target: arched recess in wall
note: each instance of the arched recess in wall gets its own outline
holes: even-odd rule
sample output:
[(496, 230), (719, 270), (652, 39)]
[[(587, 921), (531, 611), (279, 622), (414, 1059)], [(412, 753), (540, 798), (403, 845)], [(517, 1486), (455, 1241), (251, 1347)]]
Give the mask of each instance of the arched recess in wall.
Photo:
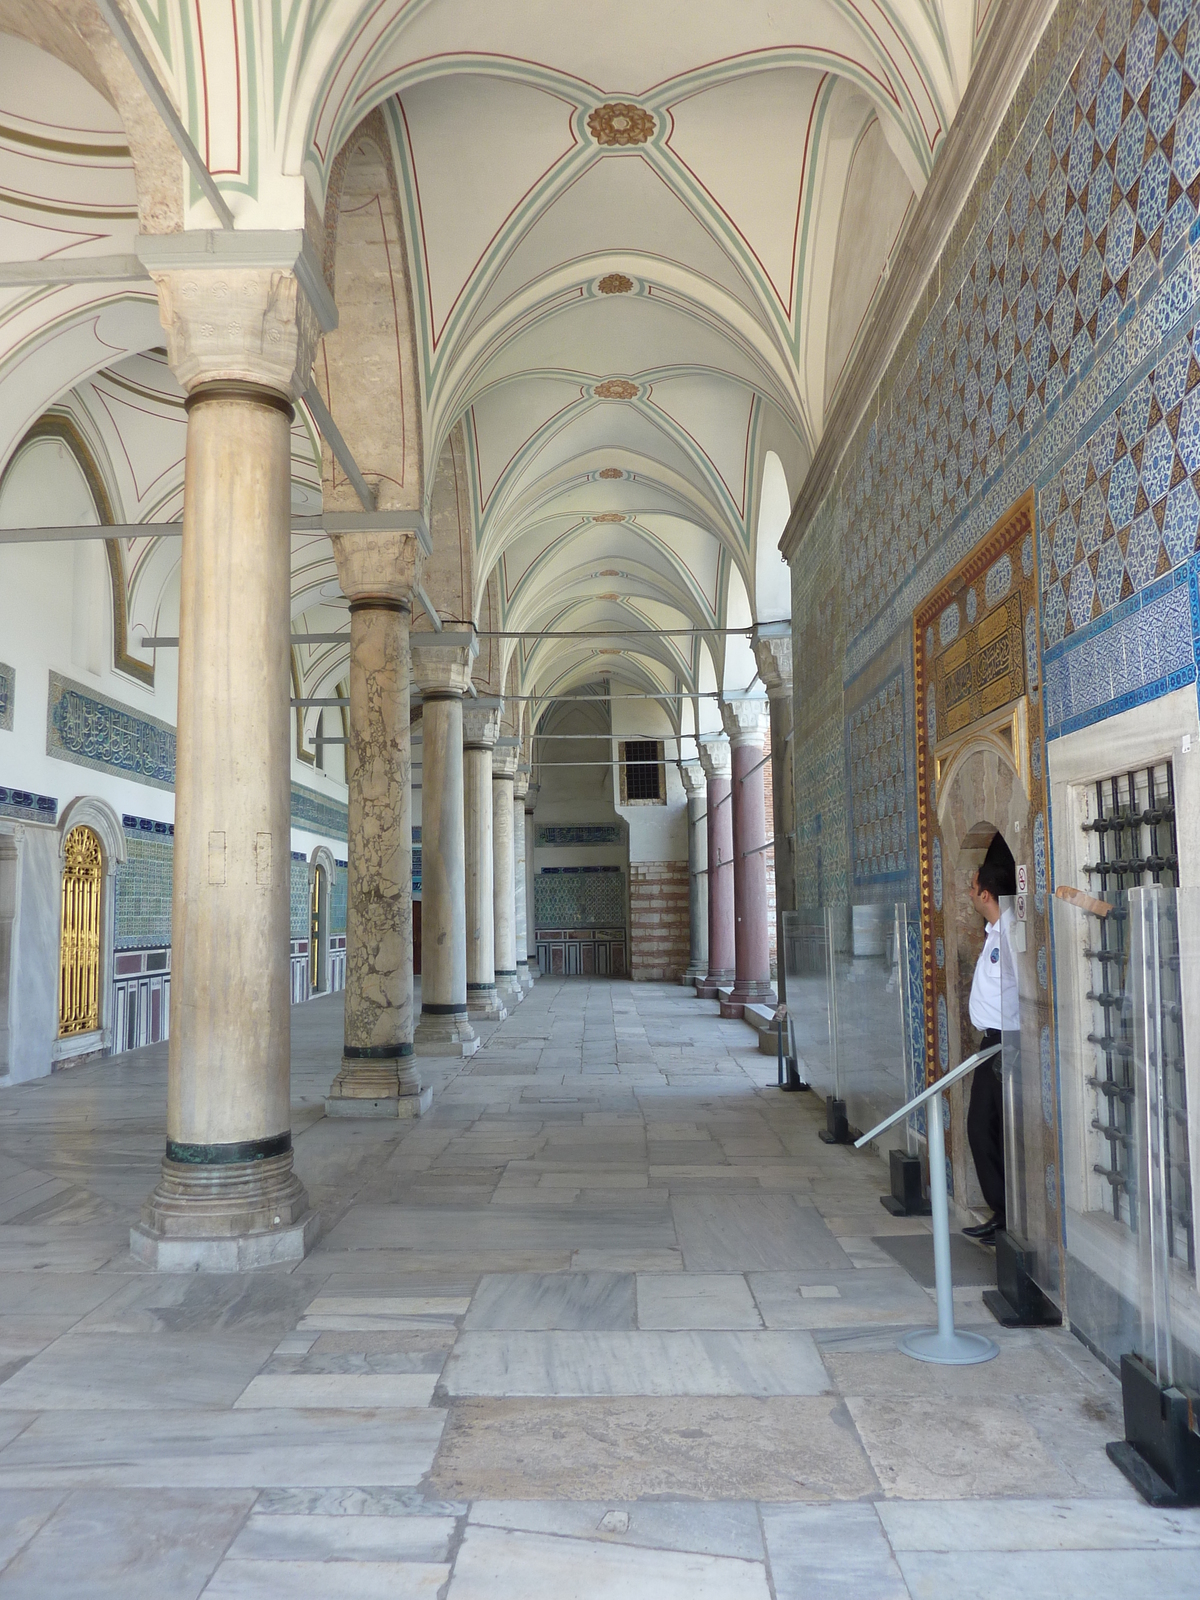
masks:
[(774, 450), (768, 450), (764, 459), (755, 546), (755, 616), (758, 623), (785, 620), (790, 617), (790, 571), (778, 546), (791, 511), (791, 498), (783, 464)]
[(309, 862), (310, 908), (310, 994), (325, 993), (331, 988), (329, 969), (330, 904), (336, 869), (333, 855), (325, 845), (317, 845), (312, 851)]
[[(52, 410), (39, 418), (22, 438), (0, 480), (0, 494), (28, 446), (40, 440), (56, 440), (69, 451), (87, 487), (100, 527), (116, 523), (113, 501), (96, 458), (74, 419), (63, 413)], [(107, 538), (104, 542), (110, 579), (112, 616), (113, 667), (149, 688), (154, 686), (154, 668), (151, 663), (134, 657), (129, 649), (126, 575), (121, 540)]]
[[(122, 821), (108, 803), (96, 796), (82, 796), (66, 804), (58, 821), (61, 894), (59, 973), (58, 1035), (53, 1051), (56, 1061), (94, 1052), (111, 1044), (111, 1001), (115, 916), (115, 873), (127, 855)], [(90, 962), (95, 968), (90, 977), (85, 972)]]

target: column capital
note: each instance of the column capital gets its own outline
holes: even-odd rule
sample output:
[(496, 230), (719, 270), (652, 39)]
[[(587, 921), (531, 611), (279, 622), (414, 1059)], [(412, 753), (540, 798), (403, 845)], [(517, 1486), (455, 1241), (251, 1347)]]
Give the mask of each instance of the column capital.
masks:
[(493, 777), (515, 780), (515, 776), (520, 754), (519, 741), (514, 738), (499, 738), (492, 751), (492, 769)]
[(529, 787), (529, 772), (518, 767), (514, 777), (514, 799), (524, 801)]
[(215, 230), (139, 237), (135, 248), (156, 286), (170, 365), (185, 392), (212, 381), (257, 385), (295, 399), (309, 384), (313, 358), (322, 333), (336, 327), (337, 313), (309, 239), (301, 230), (257, 231)]
[(697, 762), (688, 762), (680, 766), (680, 773), (684, 789), (689, 798), (704, 796), (706, 789), (706, 777), (702, 766)]
[(766, 688), (770, 699), (791, 697), (792, 689), (792, 640), (790, 634), (763, 634), (757, 630), (751, 642), (759, 674)]
[(464, 748), (493, 749), (498, 738), (503, 705), (502, 700), (480, 698), (463, 704), (463, 738)]
[(525, 797), (525, 807), (527, 815), (532, 815), (535, 811), (537, 800), (540, 790), (540, 784), (535, 784), (530, 781)]
[(330, 535), (340, 585), (352, 608), (369, 606), (374, 600), (392, 608), (401, 607), (411, 612), (415, 590), (420, 580), (424, 552), (416, 533), (397, 531), (365, 531)]
[(747, 746), (762, 747), (770, 725), (768, 703), (765, 699), (737, 699), (720, 703), (723, 724), (730, 741), (731, 749), (737, 749)]
[(410, 634), (413, 679), (424, 695), (465, 695), (471, 679), (472, 664), (479, 652), (479, 644), (473, 629)]
[(698, 742), (700, 764), (706, 780), (729, 778), (732, 771), (730, 742), (724, 734), (701, 735)]

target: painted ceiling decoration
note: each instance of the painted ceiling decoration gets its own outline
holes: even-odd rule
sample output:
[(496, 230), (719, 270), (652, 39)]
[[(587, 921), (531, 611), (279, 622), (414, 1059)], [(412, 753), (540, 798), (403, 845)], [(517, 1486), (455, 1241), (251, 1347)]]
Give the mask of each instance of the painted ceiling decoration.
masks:
[[(393, 169), (414, 326), (426, 514), (462, 551), (455, 605), (492, 631), (582, 633), (637, 629), (637, 638), (495, 640), (480, 675), (529, 701), (604, 677), (668, 696), (678, 726), (683, 695), (746, 687), (754, 668), (744, 636), (723, 631), (788, 615), (788, 576), (776, 544), (900, 240), (960, 101), (994, 7), (985, 0), (750, 0), (678, 10), (658, 0), (611, 0), (601, 26), (591, 2), (495, 4), (493, 0), (288, 0), (223, 8), (121, 0), (241, 228), (298, 228), (323, 214), (339, 153), (368, 117)], [(214, 226), (204, 195), (147, 121), (111, 53), (66, 64), (47, 37), (31, 40), (20, 0), (0, 3), (0, 256), (12, 262), (132, 252), (136, 232)], [(69, 403), (104, 448), (118, 514), (129, 521), (180, 514), (184, 426), (149, 284), (133, 282), (0, 289), (0, 472), (29, 425), (53, 403)], [(337, 631), (346, 619), (327, 539), (293, 540), (293, 612), (299, 631)], [(166, 628), (174, 554), (142, 541), (124, 555), (131, 631)], [(321, 460), (317, 432), (302, 411), (295, 426), (294, 510), (320, 510)], [(305, 695), (327, 692), (346, 674), (346, 649), (335, 643), (297, 653), (296, 678)], [(689, 727), (716, 716), (712, 700), (692, 704)]]

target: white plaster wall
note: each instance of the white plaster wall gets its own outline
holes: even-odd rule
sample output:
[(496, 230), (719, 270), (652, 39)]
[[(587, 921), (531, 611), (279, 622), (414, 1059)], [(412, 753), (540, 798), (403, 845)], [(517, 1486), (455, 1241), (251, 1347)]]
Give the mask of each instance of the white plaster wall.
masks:
[(678, 770), (678, 743), (666, 712), (658, 702), (615, 699), (612, 703), (614, 782), (618, 802), (620, 794), (620, 776), (616, 764), (619, 759), (619, 740), (656, 738), (663, 741), (666, 782), (666, 805), (616, 806), (617, 812), (629, 824), (629, 859), (632, 864), (688, 859), (686, 796)]

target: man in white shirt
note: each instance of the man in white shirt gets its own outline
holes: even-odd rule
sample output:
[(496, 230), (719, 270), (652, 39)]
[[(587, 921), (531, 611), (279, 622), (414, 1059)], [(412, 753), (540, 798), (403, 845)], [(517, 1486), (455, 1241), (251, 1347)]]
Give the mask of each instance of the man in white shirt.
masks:
[[(1012, 1010), (1015, 1003), (1015, 978), (1008, 935), (1012, 912), (1001, 913), (1000, 898), (1016, 894), (1016, 876), (1014, 860), (1001, 834), (996, 834), (969, 888), (972, 903), (987, 924), (983, 949), (976, 965), (969, 1002), (970, 1021), (983, 1034), (978, 1048), (1001, 1044), (1001, 1028), (1011, 1025), (1004, 1013)], [(993, 1213), (989, 1221), (962, 1230), (986, 1245), (994, 1242), (996, 1233), (1006, 1226), (1006, 1211), (1002, 1079), (999, 1053), (974, 1071), (967, 1121), (968, 1139), (984, 1199)]]

